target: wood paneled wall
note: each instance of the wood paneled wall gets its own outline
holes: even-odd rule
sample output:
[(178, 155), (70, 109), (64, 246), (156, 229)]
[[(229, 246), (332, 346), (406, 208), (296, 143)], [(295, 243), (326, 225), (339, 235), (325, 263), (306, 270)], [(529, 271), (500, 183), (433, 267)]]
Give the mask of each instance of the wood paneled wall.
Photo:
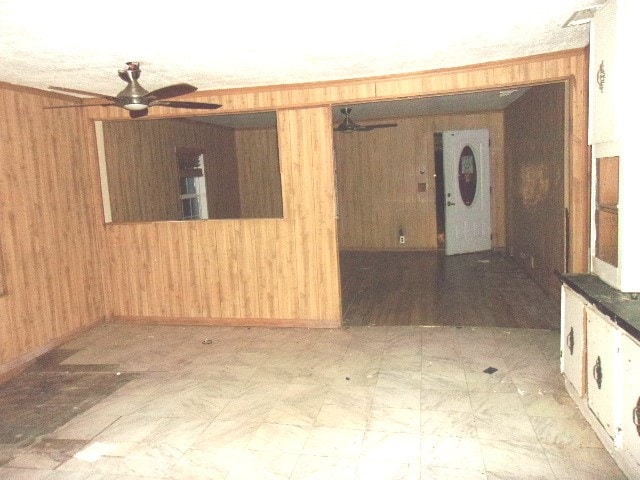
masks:
[[(449, 130), (485, 128), (489, 130), (492, 180), (492, 226), (494, 247), (505, 247), (504, 202), (503, 115), (499, 111), (472, 115), (442, 115), (404, 119), (392, 119), (398, 127), (353, 133), (334, 135), (337, 175), (337, 190), (339, 205), (339, 247), (346, 250), (369, 249), (379, 250), (402, 249), (437, 249), (434, 133)], [(404, 245), (399, 245), (398, 236), (401, 229), (407, 239)], [(426, 183), (426, 191), (419, 191), (418, 183)]]
[(2, 246), (1, 241), (1, 235), (0, 237), (0, 296), (2, 296), (6, 294), (6, 280), (4, 262), (4, 258)]
[(99, 212), (92, 202), (98, 192), (93, 192), (92, 171), (93, 158), (87, 157), (86, 128), (83, 110), (75, 108), (43, 110), (44, 106), (69, 104), (57, 96), (0, 83), (0, 227), (1, 261), (5, 268), (5, 294), (0, 297), (0, 377), (34, 358), (75, 333), (104, 318), (104, 303), (102, 297), (100, 255), (97, 243)]
[[(219, 113), (278, 109), (278, 127), (284, 210), (282, 220), (246, 220), (138, 225), (110, 225), (105, 228), (105, 288), (109, 315), (130, 320), (195, 321), (281, 325), (302, 324), (321, 326), (338, 324), (341, 316), (335, 245), (337, 233), (333, 201), (334, 183), (332, 155), (333, 133), (330, 128), (329, 105), (490, 89), (564, 81), (570, 85), (567, 104), (571, 118), (567, 166), (572, 185), (567, 195), (572, 227), (570, 271), (586, 271), (588, 263), (589, 197), (586, 102), (587, 57), (584, 49), (474, 66), (395, 76), (327, 83), (194, 93), (189, 98), (224, 104)], [(89, 117), (102, 120), (127, 117), (127, 113), (118, 109), (91, 107)], [(154, 107), (149, 116), (192, 115), (191, 111)], [(495, 218), (504, 218), (504, 212), (492, 212)], [(92, 127), (87, 123), (87, 135), (92, 136)]]
[(565, 84), (561, 83), (542, 86), (530, 90), (505, 110), (505, 124), (507, 179), (507, 239), (508, 251), (521, 262), (548, 294), (560, 298), (560, 284), (554, 271), (565, 272), (565, 200), (564, 193), (565, 119), (564, 111), (565, 101)]
[(238, 161), (236, 151), (235, 135), (232, 129), (215, 126), (198, 126), (205, 142), (205, 153), (204, 158), (209, 218), (240, 218), (242, 214), (239, 179)]
[(241, 206), (243, 218), (278, 218), (283, 216), (278, 143), (277, 129), (247, 129), (245, 130), (236, 130), (235, 135), (236, 155), (238, 163)]
[(278, 112), (279, 142), (285, 219), (229, 220), (126, 224), (113, 224), (106, 227), (106, 287), (109, 315), (120, 319), (171, 322), (276, 325), (336, 326), (340, 324), (340, 307), (338, 265), (335, 232), (335, 204), (333, 182), (333, 161), (331, 144), (323, 141), (331, 136), (330, 109), (325, 107)]
[[(334, 326), (340, 323), (340, 309), (330, 105), (568, 81), (567, 102), (569, 117), (566, 205), (569, 209), (571, 238), (569, 272), (588, 270), (589, 196), (586, 103), (587, 54), (583, 49), (555, 54), (473, 66), (367, 79), (312, 84), (194, 93), (188, 98), (224, 104), (219, 113), (277, 109), (284, 219), (274, 220), (223, 220), (196, 222), (161, 222), (102, 226), (100, 183), (94, 120), (128, 119), (123, 109), (95, 106), (85, 109), (59, 109), (43, 112), (42, 106), (62, 103), (61, 97), (1, 85), (0, 164), (0, 242), (7, 294), (0, 297), (0, 369), (8, 369), (45, 350), (65, 336), (99, 320), (105, 314), (110, 317), (165, 321), (200, 321), (236, 324)], [(191, 111), (153, 107), (150, 118), (193, 115)]]

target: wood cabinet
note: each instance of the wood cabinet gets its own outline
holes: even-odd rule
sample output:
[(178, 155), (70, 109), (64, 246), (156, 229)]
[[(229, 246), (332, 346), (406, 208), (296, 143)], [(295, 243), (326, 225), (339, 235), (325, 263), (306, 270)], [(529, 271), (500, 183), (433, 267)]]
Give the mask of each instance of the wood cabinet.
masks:
[(618, 344), (619, 332), (611, 321), (589, 304), (586, 308), (587, 326), (587, 394), (589, 407), (603, 427), (610, 438), (614, 439), (619, 430), (616, 418), (619, 388), (618, 381)]
[(580, 396), (584, 396), (586, 392), (586, 378), (585, 373), (586, 351), (585, 345), (586, 339), (585, 331), (586, 323), (585, 311), (586, 303), (582, 297), (569, 288), (563, 285), (561, 294), (562, 298), (561, 323), (561, 371), (576, 390)]
[(636, 247), (640, 242), (640, 230), (637, 226), (637, 209), (640, 204), (640, 189), (635, 184), (640, 175), (640, 156), (635, 145), (637, 108), (637, 95), (628, 93), (636, 91), (636, 63), (634, 59), (637, 54), (631, 41), (637, 28), (632, 19), (639, 14), (638, 2), (627, 0), (610, 0), (596, 12), (591, 24), (590, 49), (589, 118), (589, 142), (592, 147), (592, 194), (591, 271), (611, 286), (624, 292), (640, 292), (640, 249)]
[[(640, 340), (640, 302), (629, 311), (627, 304), (622, 309), (633, 316), (631, 323), (622, 320), (616, 311), (603, 306), (602, 299), (614, 297), (613, 290), (594, 276), (584, 274), (572, 276), (576, 282), (562, 285), (561, 325), (562, 343), (561, 369), (564, 376), (567, 391), (604, 446), (630, 480), (640, 480)], [(591, 296), (592, 291), (598, 292)]]
[(619, 30), (619, 24), (617, 20), (618, 9), (616, 0), (611, 0), (597, 11), (591, 23), (590, 40), (590, 93), (589, 102), (590, 108), (589, 133), (590, 145), (601, 144), (617, 140), (618, 136), (618, 112), (619, 104), (617, 96), (619, 92), (618, 44)]
[(622, 336), (621, 348), (622, 354), (622, 400), (621, 417), (622, 445), (630, 462), (640, 473), (640, 376), (638, 373), (640, 370), (640, 343), (626, 334)]
[(595, 226), (595, 257), (613, 267), (618, 267), (618, 211), (619, 189), (619, 157), (605, 157), (596, 159), (595, 214), (594, 218)]

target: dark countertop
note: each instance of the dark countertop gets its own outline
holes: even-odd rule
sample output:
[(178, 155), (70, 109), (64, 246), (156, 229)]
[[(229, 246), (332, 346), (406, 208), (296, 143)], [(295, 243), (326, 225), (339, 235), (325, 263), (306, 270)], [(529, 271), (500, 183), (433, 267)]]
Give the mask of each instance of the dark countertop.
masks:
[(635, 339), (640, 341), (640, 295), (634, 300), (630, 294), (620, 292), (602, 281), (596, 275), (590, 274), (558, 274), (561, 281), (566, 284), (584, 297), (604, 314), (608, 316)]

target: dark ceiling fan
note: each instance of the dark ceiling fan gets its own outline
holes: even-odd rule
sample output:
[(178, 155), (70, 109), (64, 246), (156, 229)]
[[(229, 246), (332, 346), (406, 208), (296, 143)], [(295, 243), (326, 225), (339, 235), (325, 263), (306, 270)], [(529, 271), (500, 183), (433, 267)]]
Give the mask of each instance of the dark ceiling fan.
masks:
[(350, 116), (352, 109), (349, 107), (344, 107), (339, 110), (345, 116), (344, 120), (333, 130), (339, 132), (348, 133), (353, 132), (368, 131), (379, 128), (383, 128), (396, 127), (397, 123), (372, 124), (368, 125), (362, 125), (358, 124), (351, 119)]
[[(195, 92), (197, 87), (184, 83), (175, 84), (148, 92), (138, 82), (141, 72), (138, 62), (127, 62), (127, 69), (117, 71), (120, 78), (129, 84), (116, 96), (112, 96), (91, 92), (61, 87), (49, 86), (50, 89), (63, 92), (94, 96), (108, 101), (97, 105), (118, 106), (129, 110), (131, 118), (135, 118), (147, 115), (149, 107), (158, 106), (193, 109), (216, 109), (222, 106), (218, 104), (186, 101), (165, 100), (169, 98)], [(48, 107), (52, 108), (65, 108), (63, 107)]]

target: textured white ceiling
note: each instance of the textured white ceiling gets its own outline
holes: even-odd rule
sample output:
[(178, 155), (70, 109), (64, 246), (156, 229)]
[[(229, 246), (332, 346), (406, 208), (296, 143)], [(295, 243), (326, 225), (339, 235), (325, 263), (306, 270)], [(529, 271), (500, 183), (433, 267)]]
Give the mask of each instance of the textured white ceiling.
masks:
[(311, 3), (298, 0), (231, 0), (225, 3), (193, 0), (174, 2), (115, 0), (100, 3), (82, 0), (0, 0), (0, 81), (45, 89), (49, 84), (114, 95), (125, 86), (116, 73), (129, 61), (140, 61), (142, 70), (141, 83), (148, 91), (181, 81), (190, 83), (204, 90), (343, 79), (419, 71), (478, 63), (584, 47), (588, 42), (588, 25), (561, 28), (575, 10), (604, 2), (600, 0), (538, 0), (523, 2), (515, 0), (447, 0), (439, 2), (408, 0), (378, 2), (355, 0), (327, 0)]

